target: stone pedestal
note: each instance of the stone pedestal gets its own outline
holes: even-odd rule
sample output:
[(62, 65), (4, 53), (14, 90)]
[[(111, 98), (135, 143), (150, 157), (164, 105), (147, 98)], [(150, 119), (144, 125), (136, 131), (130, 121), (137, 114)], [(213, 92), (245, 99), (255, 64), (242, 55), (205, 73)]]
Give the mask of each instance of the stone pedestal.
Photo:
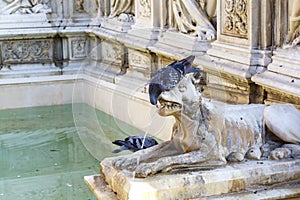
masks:
[[(295, 197), (300, 196), (299, 184), (300, 172), (300, 160), (272, 161), (250, 161), (242, 163), (230, 164), (223, 168), (219, 168), (214, 170), (198, 171), (190, 171), (185, 173), (169, 174), (160, 174), (143, 179), (138, 178), (134, 178), (132, 173), (124, 171), (118, 171), (113, 168), (111, 162), (113, 158), (108, 158), (101, 162), (101, 169), (105, 179), (109, 186), (105, 190), (103, 181), (100, 188), (100, 177), (85, 177), (85, 180), (92, 190), (95, 192), (98, 199), (105, 199), (109, 193), (112, 197), (108, 199), (133, 200), (137, 199), (150, 200), (192, 199), (202, 198), (212, 199), (219, 198), (235, 199), (238, 197), (242, 199), (248, 198), (256, 194), (255, 199), (267, 199), (268, 197), (277, 198)], [(283, 193), (274, 193), (270, 191), (279, 191), (285, 192)], [(113, 190), (118, 197), (112, 195)]]
[(160, 14), (159, 10), (159, 2), (154, 0), (147, 0), (145, 1), (135, 1), (135, 24), (132, 26), (132, 30), (128, 31), (129, 35), (139, 38), (145, 39), (145, 43), (143, 44), (138, 44), (142, 46), (147, 45), (149, 45), (149, 42), (154, 39), (154, 40), (157, 39), (159, 23)]

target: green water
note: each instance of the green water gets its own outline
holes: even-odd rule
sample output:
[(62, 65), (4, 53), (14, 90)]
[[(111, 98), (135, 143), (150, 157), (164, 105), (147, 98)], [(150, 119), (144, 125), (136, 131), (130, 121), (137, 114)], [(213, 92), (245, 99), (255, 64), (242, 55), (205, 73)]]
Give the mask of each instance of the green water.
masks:
[(75, 104), (71, 105), (53, 106), (0, 110), (0, 199), (7, 200), (30, 200), (45, 200), (49, 199), (54, 200), (81, 200), (96, 199), (83, 180), (83, 176), (87, 175), (91, 175), (99, 173), (99, 161), (105, 157), (114, 155), (110, 152), (117, 147), (111, 144), (111, 140), (123, 138), (130, 134), (141, 134), (141, 131), (134, 128), (84, 104)]

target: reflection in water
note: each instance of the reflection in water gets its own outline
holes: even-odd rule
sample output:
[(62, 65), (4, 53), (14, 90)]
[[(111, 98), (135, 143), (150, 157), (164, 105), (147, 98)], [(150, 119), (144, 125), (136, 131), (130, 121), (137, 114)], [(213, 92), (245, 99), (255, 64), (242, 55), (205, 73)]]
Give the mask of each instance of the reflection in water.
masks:
[[(92, 151), (97, 152), (97, 159), (112, 155), (111, 152), (115, 147), (111, 144), (111, 140), (120, 138), (124, 138), (127, 134), (126, 130), (131, 131), (139, 131), (127, 125), (127, 129), (118, 125), (126, 126), (126, 124), (119, 122), (107, 115), (84, 104), (73, 105), (73, 112), (72, 105), (54, 106), (1, 110), (0, 112), (0, 199), (10, 200), (11, 199), (29, 199), (33, 200), (48, 199), (67, 199), (74, 200), (95, 199), (95, 198), (83, 181), (83, 176), (95, 174), (99, 173), (99, 160), (97, 160), (86, 150), (85, 146), (89, 146), (88, 142), (92, 142)], [(92, 112), (95, 114), (96, 118), (88, 116)], [(74, 121), (81, 126), (75, 127)], [(99, 135), (95, 132), (101, 128)], [(88, 137), (92, 136), (92, 140)]]

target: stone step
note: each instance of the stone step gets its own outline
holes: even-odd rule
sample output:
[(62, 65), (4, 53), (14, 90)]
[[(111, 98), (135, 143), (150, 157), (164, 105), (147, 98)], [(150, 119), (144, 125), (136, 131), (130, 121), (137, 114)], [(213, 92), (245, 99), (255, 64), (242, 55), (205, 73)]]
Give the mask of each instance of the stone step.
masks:
[[(293, 200), (300, 199), (300, 181), (296, 181), (298, 182), (293, 182), (289, 184), (282, 184), (279, 186), (273, 188), (255, 189), (244, 192), (238, 192), (229, 194), (205, 197), (200, 197), (189, 199), (190, 200), (254, 200), (252, 199), (259, 200), (265, 200), (286, 199)], [(98, 175), (84, 176), (84, 180), (91, 190), (99, 200), (118, 200), (117, 194), (113, 192), (109, 186), (105, 181), (103, 175), (97, 174)]]
[(103, 177), (99, 174), (96, 175), (84, 176), (84, 180), (85, 182), (93, 193), (94, 193), (98, 200), (118, 200), (117, 195), (113, 192), (105, 181)]
[[(192, 171), (169, 174), (159, 174), (146, 178), (134, 178), (132, 173), (125, 171), (117, 171), (112, 165), (113, 158), (106, 158), (101, 163), (102, 172), (112, 191), (116, 192), (119, 199), (124, 200), (134, 200), (138, 199), (149, 200), (171, 200), (199, 198), (210, 198), (221, 197), (228, 195), (228, 199), (238, 196), (251, 198), (254, 194), (256, 200), (260, 198), (258, 194), (262, 194), (261, 199), (273, 199), (268, 197), (272, 195), (277, 198), (285, 198), (299, 196), (297, 185), (294, 190), (289, 188), (285, 189), (281, 184), (288, 184), (296, 182), (300, 180), (300, 159), (277, 161), (270, 160), (256, 161), (249, 161), (241, 163), (233, 163), (229, 164), (225, 167), (209, 170)], [(276, 191), (274, 187), (278, 187), (279, 194), (271, 191)], [(285, 196), (281, 196), (284, 192), (288, 192)]]

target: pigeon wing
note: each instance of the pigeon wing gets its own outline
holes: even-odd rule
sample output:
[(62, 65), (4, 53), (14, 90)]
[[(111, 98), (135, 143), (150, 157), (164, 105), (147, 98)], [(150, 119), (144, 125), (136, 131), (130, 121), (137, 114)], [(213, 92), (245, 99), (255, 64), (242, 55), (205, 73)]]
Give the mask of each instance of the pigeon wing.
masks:
[(129, 141), (126, 141), (126, 138), (125, 141), (121, 140), (116, 140), (113, 142), (112, 143), (122, 147), (123, 150), (129, 150), (133, 152), (138, 151), (136, 150), (140, 150)]

